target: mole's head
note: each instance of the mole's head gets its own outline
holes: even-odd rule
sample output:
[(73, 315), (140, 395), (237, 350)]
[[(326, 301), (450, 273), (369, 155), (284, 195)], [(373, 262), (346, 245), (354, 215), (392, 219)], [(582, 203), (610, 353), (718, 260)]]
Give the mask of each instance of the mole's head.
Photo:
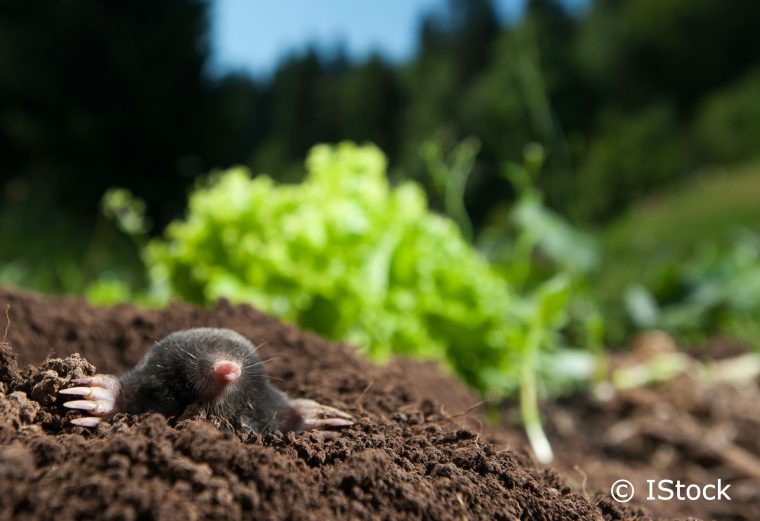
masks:
[(148, 409), (163, 412), (168, 415), (179, 415), (188, 406), (198, 406), (214, 414), (235, 420), (248, 409), (253, 410), (262, 401), (271, 401), (271, 395), (276, 392), (271, 386), (267, 375), (252, 343), (241, 335), (228, 329), (198, 328), (172, 333), (158, 342), (135, 370), (122, 378), (133, 399), (127, 401), (135, 404), (132, 408), (136, 410)]
[(197, 328), (177, 332), (165, 337), (155, 348), (157, 357), (167, 359), (168, 366), (182, 381), (180, 386), (192, 394), (191, 401), (210, 402), (231, 397), (240, 391), (255, 392), (249, 387), (257, 381), (266, 382), (267, 378), (253, 344), (241, 335), (228, 329), (205, 328)]

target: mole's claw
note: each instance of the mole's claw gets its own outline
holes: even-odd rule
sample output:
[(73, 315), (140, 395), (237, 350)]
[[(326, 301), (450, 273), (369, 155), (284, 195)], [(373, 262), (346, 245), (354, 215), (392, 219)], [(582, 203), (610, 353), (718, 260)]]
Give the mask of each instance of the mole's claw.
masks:
[(79, 395), (92, 399), (113, 400), (113, 393), (107, 389), (95, 387), (73, 387), (73, 388), (60, 389), (59, 394), (72, 395)]
[(92, 388), (78, 387), (71, 388), (66, 388), (59, 390), (59, 394), (70, 394), (81, 395), (86, 396), (90, 394)]
[(119, 384), (119, 380), (114, 376), (106, 374), (97, 374), (95, 375), (81, 378), (73, 380), (73, 383), (94, 386), (114, 390), (118, 389)]
[(98, 408), (98, 404), (94, 401), (84, 400), (76, 400), (63, 403), (64, 407), (92, 411), (96, 410)]
[(355, 423), (351, 420), (344, 419), (342, 418), (330, 418), (326, 419), (318, 419), (313, 421), (314, 428), (325, 427), (341, 427), (350, 426)]
[(83, 418), (78, 418), (70, 420), (70, 423), (80, 426), (85, 427), (94, 427), (101, 423), (102, 419), (95, 417), (81, 417)]
[[(353, 420), (353, 417), (349, 414), (336, 408), (328, 406), (321, 405), (322, 414), (329, 414), (341, 418), (348, 420)], [(350, 422), (353, 424), (353, 421)]]
[(303, 430), (314, 429), (324, 429), (344, 427), (355, 424), (351, 415), (334, 407), (326, 406), (312, 400), (304, 399), (296, 399), (290, 401), (291, 407), (302, 416)]
[[(96, 375), (82, 378), (73, 381), (83, 386), (61, 389), (58, 394), (67, 395), (75, 395), (83, 397), (84, 399), (65, 402), (64, 407), (89, 411), (92, 415), (107, 416), (114, 412), (116, 399), (120, 388), (119, 380), (115, 377), (110, 375)], [(101, 422), (99, 418), (86, 417), (72, 420), (73, 424), (84, 426), (93, 426)]]

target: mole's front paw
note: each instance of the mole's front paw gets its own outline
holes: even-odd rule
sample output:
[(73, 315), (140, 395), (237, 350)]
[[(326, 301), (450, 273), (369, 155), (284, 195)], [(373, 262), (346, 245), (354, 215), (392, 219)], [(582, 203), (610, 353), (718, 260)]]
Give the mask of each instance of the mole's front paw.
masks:
[(86, 411), (95, 416), (72, 419), (71, 423), (81, 426), (92, 427), (97, 426), (101, 421), (101, 417), (107, 416), (114, 413), (116, 400), (120, 387), (118, 378), (110, 375), (93, 375), (95, 376), (81, 378), (72, 382), (87, 386), (67, 388), (60, 390), (59, 394), (80, 396), (84, 399), (65, 402), (63, 405), (68, 408), (77, 409)]
[(302, 423), (301, 430), (318, 429), (328, 429), (349, 426), (354, 424), (352, 416), (338, 409), (328, 406), (326, 406), (312, 400), (304, 399), (295, 399), (290, 401), (291, 408), (300, 415)]

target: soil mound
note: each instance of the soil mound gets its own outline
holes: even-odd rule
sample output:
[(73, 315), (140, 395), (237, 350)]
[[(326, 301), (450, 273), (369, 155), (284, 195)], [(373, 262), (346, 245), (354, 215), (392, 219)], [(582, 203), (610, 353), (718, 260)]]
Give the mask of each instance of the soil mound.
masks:
[[(329, 342), (285, 324), (248, 306), (221, 302), (210, 311), (176, 303), (161, 310), (146, 310), (127, 305), (96, 309), (77, 297), (48, 298), (16, 290), (0, 289), (0, 310), (10, 304), (11, 325), (0, 347), (0, 519), (313, 519), (358, 518), (590, 520), (648, 519), (641, 511), (625, 510), (604, 496), (591, 499), (570, 487), (553, 471), (534, 467), (526, 456), (498, 448), (481, 437), (475, 428), (458, 422), (478, 399), (432, 364), (398, 358), (386, 366), (371, 365), (347, 345)], [(229, 327), (262, 345), (261, 355), (279, 387), (293, 397), (308, 397), (351, 412), (358, 422), (332, 438), (313, 433), (257, 435), (221, 430), (211, 423), (195, 419), (179, 421), (156, 414), (134, 416), (122, 414), (90, 431), (67, 423), (71, 412), (63, 408), (56, 392), (73, 379), (96, 371), (119, 374), (136, 363), (153, 341), (173, 331), (196, 326)]]

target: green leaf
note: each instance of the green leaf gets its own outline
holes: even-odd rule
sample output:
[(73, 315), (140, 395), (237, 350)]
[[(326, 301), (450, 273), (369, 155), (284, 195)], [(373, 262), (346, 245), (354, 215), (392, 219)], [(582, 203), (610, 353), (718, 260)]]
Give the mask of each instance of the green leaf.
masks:
[(535, 292), (535, 296), (538, 306), (540, 320), (542, 324), (550, 325), (556, 327), (560, 327), (565, 322), (567, 315), (567, 307), (571, 292), (571, 284), (569, 278), (564, 275), (558, 275), (541, 284)]

